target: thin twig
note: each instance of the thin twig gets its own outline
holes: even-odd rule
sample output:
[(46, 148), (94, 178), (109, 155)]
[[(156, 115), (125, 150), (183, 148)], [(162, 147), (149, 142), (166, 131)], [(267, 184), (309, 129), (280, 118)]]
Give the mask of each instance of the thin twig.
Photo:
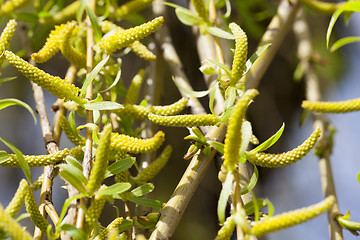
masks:
[[(171, 197), (162, 210), (160, 219), (156, 226), (156, 228), (152, 234), (150, 240), (166, 240), (170, 238), (173, 234), (185, 210), (195, 191), (206, 171), (209, 165), (212, 161), (215, 155), (216, 150), (211, 150), (210, 156), (206, 157), (202, 152), (195, 154), (190, 163), (173, 193)], [(226, 131), (226, 126), (223, 122), (219, 127), (212, 127), (206, 136), (207, 138), (221, 142), (224, 139)]]
[[(94, 39), (94, 34), (88, 14), (85, 20), (87, 27), (87, 35), (86, 41), (87, 45), (87, 49), (86, 68), (87, 72), (86, 77), (88, 77), (93, 68), (93, 59), (94, 55), (93, 51)], [(92, 149), (93, 145), (92, 134), (92, 130), (87, 127), (84, 155), (83, 162), (82, 167), (83, 165), (83, 173), (86, 178), (89, 178), (91, 169), (92, 159)], [(84, 225), (85, 212), (83, 208), (79, 208), (77, 217), (76, 226), (77, 228), (82, 229)], [(94, 84), (90, 83), (86, 90), (85, 98), (88, 100), (91, 100), (93, 95), (93, 85)], [(93, 112), (87, 109), (86, 114), (86, 123), (93, 123)], [(90, 9), (95, 12), (96, 2), (95, 0), (92, 0), (87, 3)], [(81, 198), (79, 203), (83, 206), (86, 206), (87, 198)]]
[(269, 66), (272, 61), (292, 23), (295, 17), (300, 4), (300, 0), (282, 0), (279, 5), (276, 15), (274, 16), (261, 40), (259, 44), (259, 48), (271, 42), (271, 46), (267, 48), (252, 66), (249, 71), (241, 81), (245, 82), (247, 89), (257, 88), (265, 72)]
[[(322, 187), (325, 197), (334, 196), (336, 200), (335, 203), (328, 212), (328, 217), (330, 236), (331, 240), (343, 240), (342, 229), (338, 222), (336, 221), (335, 216), (339, 214), (338, 199), (337, 201), (330, 160), (331, 148), (330, 140), (327, 134), (329, 124), (324, 114), (318, 113), (314, 113), (314, 129), (319, 127), (323, 133), (320, 139), (317, 148), (322, 149), (319, 161), (319, 168), (321, 176), (321, 181)], [(303, 11), (299, 11), (298, 17), (294, 26), (294, 31), (298, 41), (298, 55), (305, 72), (306, 94), (307, 100), (314, 101), (321, 101), (321, 95), (319, 81), (312, 64), (308, 61), (311, 59), (312, 51), (311, 37), (309, 27), (304, 15)]]

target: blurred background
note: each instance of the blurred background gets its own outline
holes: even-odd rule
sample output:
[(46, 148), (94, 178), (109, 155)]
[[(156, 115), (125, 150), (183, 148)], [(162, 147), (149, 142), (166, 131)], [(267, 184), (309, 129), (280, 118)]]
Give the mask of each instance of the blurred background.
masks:
[[(294, 74), (298, 61), (296, 54), (296, 42), (292, 32), (290, 31), (263, 79), (259, 87), (260, 94), (249, 109), (248, 119), (252, 122), (254, 133), (262, 142), (273, 134), (285, 123), (285, 129), (283, 135), (277, 143), (267, 151), (274, 153), (278, 153), (292, 149), (302, 143), (312, 133), (312, 117), (308, 117), (304, 124), (300, 125), (301, 103), (304, 98), (304, 81), (294, 81)], [(360, 45), (356, 43), (345, 47), (334, 53), (330, 53), (325, 46), (325, 36), (328, 23), (330, 18), (305, 9), (306, 16), (310, 24), (315, 53), (322, 61), (315, 65), (322, 83), (323, 100), (335, 101), (358, 98), (360, 94), (360, 82), (358, 78), (360, 69)], [(310, 205), (323, 199), (317, 162), (317, 157), (310, 153), (304, 159), (293, 165), (284, 168), (272, 169), (260, 169), (260, 178), (255, 190), (258, 197), (269, 198), (275, 206), (275, 214)], [(360, 186), (356, 178), (360, 168), (358, 151), (360, 128), (360, 112), (327, 116), (336, 129), (335, 142), (331, 158), (336, 189), (339, 199), (340, 209), (343, 214), (349, 209), (353, 221), (360, 221), (360, 210), (358, 202), (360, 195)], [(221, 190), (221, 184), (217, 178), (217, 170), (212, 163), (184, 214), (173, 239), (213, 239), (219, 229), (216, 211), (218, 197)], [(0, 137), (4, 138), (21, 150), (24, 154), (46, 154), (39, 124), (35, 125), (30, 114), (20, 107), (14, 106), (0, 111)], [(154, 181), (155, 189), (153, 197), (164, 202), (168, 200), (186, 168), (189, 162), (182, 158), (191, 144), (182, 138), (189, 134), (186, 129), (174, 128), (159, 128), (165, 132), (167, 143), (173, 145), (174, 151), (168, 164)], [(266, 27), (275, 11), (279, 1), (238, 1), (232, 1), (233, 9), (233, 20), (243, 27), (249, 38), (249, 56), (253, 53)], [(182, 25), (177, 19), (172, 8), (168, 8), (169, 21), (172, 37), (190, 80), (196, 90), (205, 90), (206, 86), (199, 70), (200, 65), (191, 28)], [(268, 235), (267, 239), (329, 239), (326, 214), (306, 223)], [(12, 66), (2, 68), (2, 77), (18, 76), (14, 80), (0, 84), (0, 99), (9, 98), (17, 98), (27, 103), (35, 110), (30, 82), (20, 75)], [(18, 169), (0, 167), (0, 201), (3, 206), (7, 205), (15, 192), (19, 182), (24, 177), (22, 171)], [(128, 87), (139, 66), (145, 67), (146, 63), (131, 53), (122, 57), (122, 82)], [(171, 75), (165, 69), (163, 92), (161, 96), (161, 104), (170, 104), (181, 97), (171, 79)], [(360, 17), (354, 13), (348, 26), (344, 26), (340, 20), (336, 27), (337, 35), (333, 34), (334, 40), (343, 36), (360, 35), (359, 25)], [(64, 78), (68, 64), (64, 58), (59, 55), (39, 67), (47, 72)], [(53, 203), (59, 213), (67, 193), (65, 189), (61, 188), (64, 184), (60, 178), (55, 179)], [(115, 215), (114, 208), (108, 205), (101, 218), (103, 225), (107, 225)], [(50, 122), (53, 117), (51, 106), (56, 98), (44, 91)], [(12, 43), (12, 49), (17, 50), (22, 48), (22, 41), (17, 34)], [(59, 148), (73, 147), (63, 136)], [(42, 172), (42, 168), (33, 168), (32, 173), (35, 180)], [(344, 230), (344, 239), (356, 239), (353, 235)], [(10, 152), (1, 142), (0, 149)], [(25, 219), (21, 224), (26, 225), (30, 223)], [(202, 99), (206, 107), (208, 99)], [(6, 21), (1, 21), (2, 30)], [(150, 36), (146, 43), (153, 41)], [(178, 4), (185, 5), (181, 0)], [(77, 115), (77, 120), (82, 121)]]

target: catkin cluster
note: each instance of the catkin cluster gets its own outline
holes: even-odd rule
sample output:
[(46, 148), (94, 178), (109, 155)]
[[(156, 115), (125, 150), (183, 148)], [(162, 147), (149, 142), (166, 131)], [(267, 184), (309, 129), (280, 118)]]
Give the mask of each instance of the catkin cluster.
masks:
[(211, 126), (215, 125), (220, 122), (220, 120), (218, 116), (212, 114), (190, 115), (185, 115), (167, 116), (163, 116), (154, 114), (150, 114), (149, 113), (148, 118), (150, 120), (154, 123), (165, 126), (180, 127), (188, 127), (207, 126)]
[(99, 44), (100, 48), (104, 49), (107, 54), (112, 54), (111, 53), (128, 46), (136, 41), (144, 38), (149, 35), (155, 31), (161, 26), (164, 21), (164, 17), (158, 17), (153, 20), (149, 22), (143, 24), (139, 26), (122, 31), (117, 30), (111, 35), (105, 38), (103, 38)]
[(256, 153), (248, 152), (250, 153), (245, 153), (248, 160), (254, 164), (259, 166), (272, 168), (276, 167), (280, 167), (287, 166), (297, 161), (302, 159), (315, 145), (320, 136), (321, 132), (319, 128), (317, 128), (306, 141), (296, 148), (290, 151), (284, 153), (278, 154), (260, 153)]
[(302, 106), (305, 109), (312, 111), (326, 113), (344, 113), (348, 112), (359, 111), (360, 109), (360, 98), (356, 98), (358, 99), (346, 100), (348, 101), (332, 102), (319, 102), (303, 101)]
[(330, 196), (318, 203), (308, 207), (288, 212), (265, 219), (255, 224), (252, 229), (252, 234), (259, 237), (267, 233), (276, 231), (285, 228), (304, 222), (321, 214), (331, 207), (335, 202), (335, 196)]

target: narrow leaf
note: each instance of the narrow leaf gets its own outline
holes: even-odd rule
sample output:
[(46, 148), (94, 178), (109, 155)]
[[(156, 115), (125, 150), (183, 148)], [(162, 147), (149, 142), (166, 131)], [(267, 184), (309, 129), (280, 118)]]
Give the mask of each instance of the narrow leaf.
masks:
[(211, 113), (215, 115), (214, 112), (214, 103), (216, 90), (218, 89), (218, 82), (211, 88), (210, 93), (209, 104), (209, 108), (211, 112)]
[(243, 156), (249, 145), (252, 134), (252, 128), (250, 122), (246, 121), (244, 121), (242, 125), (241, 132), (242, 136), (241, 137), (242, 139), (239, 151), (239, 156)]
[(80, 0), (80, 4), (76, 12), (76, 16), (77, 22), (82, 22), (82, 20), (83, 14), (85, 10), (85, 8), (87, 5), (87, 0)]
[(335, 23), (340, 15), (342, 13), (345, 11), (355, 11), (360, 12), (360, 2), (354, 1), (348, 1), (350, 2), (346, 2), (345, 5), (338, 9), (332, 16), (327, 30), (326, 39), (326, 43), (327, 49), (329, 46), (329, 42), (332, 31), (335, 24)]
[(266, 44), (262, 46), (247, 60), (246, 65), (246, 70), (244, 74), (246, 74), (254, 63), (261, 55), (267, 48), (271, 46), (271, 43), (267, 44)]
[(208, 61), (216, 65), (225, 71), (229, 77), (230, 78), (232, 77), (232, 73), (230, 69), (225, 65), (217, 61), (210, 59), (205, 59)]
[(330, 51), (333, 52), (339, 48), (347, 44), (353, 43), (354, 42), (358, 42), (360, 41), (360, 37), (352, 36), (350, 37), (346, 37), (338, 40), (331, 46)]
[(180, 85), (180, 84), (175, 81), (174, 77), (173, 76), (173, 80), (175, 84), (178, 88), (179, 89), (186, 93), (187, 94), (192, 97), (199, 98), (206, 96), (210, 91), (211, 90), (201, 91), (195, 91), (191, 89), (189, 89)]
[(129, 201), (133, 202), (142, 206), (149, 207), (156, 209), (160, 209), (163, 203), (157, 200), (143, 198), (129, 197)]
[(84, 194), (80, 194), (78, 195), (77, 195), (73, 197), (66, 200), (63, 205), (59, 219), (59, 221), (57, 222), (61, 223), (63, 219), (64, 218), (66, 213), (69, 206), (73, 200), (79, 199), (85, 196)]
[(360, 185), (360, 171), (357, 175), (357, 179)]
[(244, 205), (244, 208), (246, 212), (246, 215), (250, 215), (254, 213), (254, 201), (256, 201), (256, 203), (259, 209), (261, 209), (267, 206), (267, 201), (264, 199), (258, 199), (251, 201)]
[(119, 68), (119, 69), (116, 76), (114, 82), (110, 85), (112, 86), (110, 86), (106, 89), (99, 92), (104, 92), (108, 91), (112, 88), (117, 85), (120, 79), (121, 75), (121, 68)]
[(116, 102), (106, 101), (102, 101), (104, 102), (100, 102), (88, 103), (84, 104), (84, 108), (88, 110), (112, 110), (124, 108), (122, 107), (124, 106)]
[(11, 149), (11, 150), (16, 156), (18, 160), (22, 170), (24, 173), (29, 183), (32, 184), (32, 179), (30, 170), (29, 166), (24, 157), (21, 151), (16, 148), (16, 147), (6, 140), (0, 137), (0, 139), (5, 145)]
[(225, 94), (225, 99), (226, 99), (224, 104), (224, 108), (225, 110), (233, 106), (236, 99), (236, 90), (237, 90), (235, 86), (231, 85), (226, 89)]
[(145, 183), (147, 184), (144, 184), (136, 188), (131, 191), (131, 194), (136, 197), (140, 197), (153, 191), (154, 187), (154, 185), (150, 183)]
[(4, 99), (0, 100), (0, 110), (1, 110), (9, 106), (16, 105), (21, 106), (27, 109), (31, 114), (34, 120), (35, 124), (37, 124), (37, 119), (34, 112), (30, 106), (22, 101), (21, 101), (17, 99), (11, 98), (6, 98), (8, 99)]
[(240, 194), (242, 195), (247, 193), (252, 190), (255, 186), (258, 180), (259, 174), (257, 167), (254, 164), (254, 171), (252, 176), (249, 181), (249, 183), (240, 190)]
[(118, 226), (117, 227), (117, 228), (119, 232), (120, 233), (129, 229), (132, 227), (133, 227), (133, 222), (132, 220), (124, 219), (122, 223)]
[(223, 154), (224, 154), (224, 144), (219, 142), (208, 140), (210, 141), (207, 141), (209, 145), (215, 149), (219, 152)]
[(101, 28), (99, 25), (97, 17), (95, 13), (86, 5), (85, 9), (90, 20), (94, 34), (95, 43), (101, 42), (100, 41), (102, 37), (102, 33)]
[(100, 72), (101, 68), (105, 65), (108, 60), (110, 56), (109, 55), (105, 58), (95, 66), (95, 67), (90, 73), (88, 77), (85, 81), (81, 89), (80, 98), (84, 98), (85, 96), (86, 90), (87, 88), (94, 79), (99, 72)]
[(0, 85), (2, 83), (16, 79), (18, 77), (7, 77), (3, 78), (0, 78)]
[(0, 151), (0, 164), (11, 159), (11, 158), (8, 154), (8, 153), (4, 151)]
[(82, 171), (82, 164), (79, 162), (73, 157), (69, 155), (70, 156), (66, 156), (65, 159), (65, 161), (69, 164), (77, 168), (81, 171)]
[(107, 178), (124, 171), (130, 168), (134, 164), (135, 160), (135, 158), (133, 157), (128, 157), (121, 160), (115, 162), (108, 167), (105, 176), (105, 178)]
[(79, 190), (80, 193), (85, 193), (88, 191), (87, 190), (86, 186), (88, 181), (84, 175), (83, 174), (81, 170), (74, 166), (69, 164), (60, 164), (55, 167), (63, 168), (62, 169), (60, 172), (61, 177), (65, 179), (67, 181), (78, 190)]
[(61, 224), (59, 228), (67, 233), (72, 239), (81, 240), (87, 240), (88, 238), (86, 234), (80, 229), (75, 227), (75, 226), (68, 224)]
[(283, 132), (285, 126), (284, 122), (282, 126), (273, 136), (272, 136), (267, 140), (255, 148), (256, 149), (251, 150), (251, 152), (259, 152), (264, 151), (269, 148), (279, 139)]
[(233, 183), (233, 179), (234, 177), (231, 171), (230, 170), (227, 174), (226, 179), (224, 183), (219, 197), (217, 211), (218, 217), (220, 224), (223, 224), (225, 220), (225, 212), (228, 199), (231, 193)]
[(176, 8), (175, 11), (177, 17), (180, 21), (181, 22), (185, 25), (191, 26), (198, 25), (202, 22), (202, 19), (195, 13), (186, 9), (187, 10), (185, 10), (181, 8)]
[(226, 39), (235, 39), (234, 35), (224, 30), (217, 27), (211, 26), (207, 26), (207, 28), (206, 28), (209, 33), (215, 36)]
[(96, 194), (96, 196), (107, 195), (113, 196), (116, 197), (120, 194), (126, 191), (131, 188), (131, 184), (129, 183), (117, 183), (105, 188), (101, 188)]

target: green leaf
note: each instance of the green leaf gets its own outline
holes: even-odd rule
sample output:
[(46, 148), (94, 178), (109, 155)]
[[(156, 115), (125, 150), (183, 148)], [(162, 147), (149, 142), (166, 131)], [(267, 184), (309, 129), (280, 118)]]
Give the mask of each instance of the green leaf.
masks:
[(18, 77), (7, 77), (3, 78), (0, 78), (0, 85), (2, 83), (16, 79)]
[(218, 84), (220, 83), (216, 82), (216, 84), (211, 88), (209, 102), (209, 108), (211, 112), (211, 113), (215, 115), (213, 110), (214, 106), (214, 102), (216, 90), (218, 89)]
[(225, 212), (227, 204), (227, 202), (232, 190), (234, 176), (230, 170), (227, 174), (226, 179), (224, 183), (219, 197), (217, 211), (218, 217), (220, 224), (223, 224), (225, 220)]
[(195, 91), (182, 86), (175, 81), (174, 77), (173, 76), (173, 80), (175, 84), (178, 88), (179, 89), (186, 93), (187, 94), (192, 97), (199, 98), (203, 97), (209, 94), (210, 90), (204, 91)]
[(244, 208), (246, 212), (246, 215), (250, 215), (254, 213), (254, 202), (255, 200), (257, 205), (259, 209), (259, 210), (267, 206), (268, 204), (268, 200), (266, 199), (258, 199), (260, 198), (257, 199), (252, 201), (247, 203), (247, 204), (244, 205)]
[(225, 112), (220, 116), (220, 120), (221, 122), (225, 122), (230, 118), (235, 107), (236, 106), (233, 106), (225, 110)]
[(88, 181), (84, 175), (83, 174), (81, 170), (74, 166), (69, 164), (58, 164), (60, 165), (55, 166), (63, 169), (60, 171), (60, 175), (63, 179), (67, 181), (81, 193), (85, 193), (88, 191), (87, 190), (86, 186)]
[(128, 199), (129, 201), (133, 202), (142, 206), (149, 207), (156, 209), (160, 209), (163, 203), (157, 200), (142, 198), (138, 198), (130, 195)]
[(180, 6), (176, 4), (167, 2), (161, 2), (165, 5), (175, 8), (175, 12), (178, 18), (183, 24), (191, 26), (200, 24), (201, 21), (202, 23), (202, 18), (197, 15), (197, 13), (195, 13), (186, 8)]
[(73, 197), (66, 200), (63, 205), (59, 219), (59, 221), (57, 222), (61, 223), (64, 218), (66, 213), (69, 206), (73, 200), (79, 199), (85, 196), (85, 194), (81, 194), (77, 195)]
[(206, 63), (202, 65), (199, 69), (203, 74), (212, 75), (217, 73), (217, 70), (211, 65), (207, 63)]
[(11, 160), (11, 158), (8, 154), (8, 153), (4, 151), (0, 151), (0, 164), (4, 163), (2, 162), (7, 162), (5, 161)]
[(202, 18), (201, 18), (195, 13), (187, 9), (180, 8), (176, 8), (175, 11), (177, 17), (180, 21), (181, 22), (185, 25), (191, 26), (198, 25), (202, 22)]
[(87, 0), (80, 0), (80, 4), (76, 12), (76, 16), (77, 22), (82, 22), (83, 15), (86, 7), (87, 5)]
[(90, 20), (94, 34), (95, 43), (101, 42), (100, 41), (102, 37), (102, 33), (100, 25), (99, 27), (98, 19), (95, 13), (86, 5), (85, 9)]
[(120, 233), (129, 229), (132, 228), (133, 224), (133, 221), (132, 220), (124, 219), (123, 221), (117, 228), (119, 232)]
[(135, 160), (135, 158), (133, 157), (129, 157), (125, 158), (115, 162), (109, 166), (108, 167), (106, 172), (105, 177), (106, 178), (110, 177), (114, 175), (122, 172), (130, 168), (134, 164)]
[(254, 171), (252, 176), (249, 181), (249, 183), (240, 190), (240, 194), (242, 195), (247, 193), (252, 190), (255, 186), (258, 180), (259, 174), (257, 167), (254, 164)]
[(88, 86), (89, 86), (96, 76), (100, 71), (101, 69), (106, 63), (109, 59), (110, 55), (108, 55), (108, 56), (98, 63), (90, 73), (86, 80), (85, 81), (81, 89), (80, 98), (84, 98), (85, 96), (86, 90)]
[(225, 65), (217, 61), (210, 59), (205, 59), (208, 61), (216, 65), (222, 69), (226, 72), (230, 79), (232, 78), (232, 73), (230, 69)]
[(262, 46), (247, 60), (246, 65), (246, 70), (244, 74), (245, 75), (250, 69), (253, 64), (261, 55), (267, 48), (271, 46), (271, 43), (267, 44), (266, 44)]
[(208, 144), (219, 152), (223, 154), (224, 154), (224, 144), (216, 141), (207, 140)]
[(74, 225), (66, 224), (61, 224), (59, 227), (59, 229), (66, 232), (72, 239), (81, 240), (87, 240), (88, 238), (86, 234), (80, 229), (76, 228)]
[(29, 166), (24, 157), (21, 151), (16, 148), (16, 147), (6, 140), (0, 137), (0, 139), (7, 147), (11, 149), (11, 150), (16, 156), (19, 162), (20, 166), (26, 177), (29, 183), (32, 184), (32, 179), (30, 170)]
[(104, 102), (100, 102), (88, 103), (84, 104), (84, 108), (87, 110), (112, 110), (119, 109), (123, 108), (123, 105), (116, 102), (106, 101), (102, 101)]
[(332, 31), (335, 24), (335, 23), (340, 15), (342, 13), (345, 11), (355, 11), (360, 12), (360, 2), (354, 1), (350, 1), (348, 2), (347, 2), (332, 15), (327, 31), (326, 38), (326, 45), (328, 49), (329, 47), (329, 42)]
[(236, 94), (237, 90), (235, 86), (230, 85), (226, 90), (225, 93), (225, 99), (226, 99), (224, 104), (224, 108), (225, 110), (233, 106), (236, 99)]
[(340, 39), (333, 44), (330, 49), (331, 52), (333, 52), (339, 48), (347, 44), (353, 43), (354, 42), (358, 42), (360, 41), (360, 37), (352, 36), (351, 37), (347, 37)]
[(113, 196), (114, 197), (118, 197), (118, 195), (130, 189), (131, 188), (131, 184), (129, 183), (123, 182), (121, 183), (117, 183), (105, 188), (101, 188), (96, 194), (96, 196), (107, 195)]
[(92, 130), (92, 135), (94, 143), (98, 144), (100, 141), (98, 137), (99, 129), (98, 125), (97, 125), (93, 123), (87, 123), (87, 124), (79, 126), (77, 129), (77, 131), (79, 131), (84, 128), (88, 128)]
[(110, 86), (104, 90), (103, 90), (99, 92), (104, 92), (108, 91), (112, 88), (117, 85), (120, 79), (121, 75), (121, 68), (119, 68), (119, 69), (116, 76), (114, 82), (110, 85), (112, 86)]
[(360, 185), (360, 171), (357, 175), (357, 179)]
[(11, 98), (6, 98), (8, 99), (4, 99), (0, 100), (0, 110), (1, 110), (9, 106), (16, 105), (21, 106), (27, 109), (31, 114), (34, 120), (35, 124), (37, 124), (37, 119), (34, 112), (30, 106), (22, 101), (21, 101), (17, 99)]
[(82, 164), (76, 160), (73, 156), (68, 155), (68, 156), (65, 157), (65, 161), (69, 164), (77, 168), (81, 171), (82, 171)]
[[(252, 134), (252, 127), (249, 121), (244, 121), (241, 128), (242, 139), (239, 151), (239, 156), (243, 156), (245, 152), (249, 145)], [(244, 160), (243, 162), (245, 162)]]
[(144, 184), (132, 190), (131, 193), (134, 197), (140, 197), (153, 191), (154, 187), (155, 186), (151, 183), (148, 183)]
[(226, 39), (235, 39), (234, 35), (224, 30), (217, 27), (211, 26), (207, 26), (206, 28), (207, 32), (215, 36)]
[(264, 151), (269, 148), (279, 139), (283, 132), (285, 126), (284, 122), (282, 126), (273, 136), (272, 136), (267, 140), (255, 148), (256, 149), (251, 150), (251, 152), (259, 152)]
[(39, 22), (39, 19), (37, 15), (31, 13), (25, 12), (20, 12), (16, 13), (12, 13), (12, 18), (25, 22), (36, 24)]

